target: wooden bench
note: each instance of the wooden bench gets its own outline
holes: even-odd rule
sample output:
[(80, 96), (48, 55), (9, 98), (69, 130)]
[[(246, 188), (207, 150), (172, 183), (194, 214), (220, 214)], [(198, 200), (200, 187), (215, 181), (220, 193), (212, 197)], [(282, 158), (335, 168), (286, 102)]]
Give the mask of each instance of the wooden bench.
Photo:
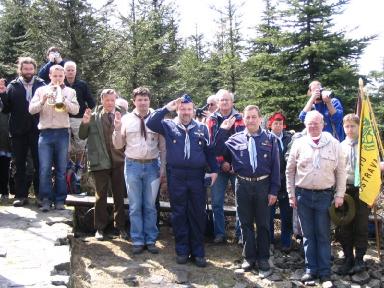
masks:
[[(95, 196), (84, 196), (80, 195), (70, 194), (71, 195), (67, 195), (66, 201), (66, 205), (75, 207), (88, 207), (90, 208), (94, 206), (95, 202)], [(235, 216), (236, 212), (236, 207), (234, 206), (224, 206), (224, 211), (225, 215), (230, 216)], [(170, 212), (171, 210), (170, 203), (165, 201), (160, 201), (160, 211), (163, 212)], [(113, 203), (113, 198), (111, 197), (107, 197), (107, 205), (112, 207)], [(126, 197), (124, 200), (124, 204), (127, 209), (128, 209), (129, 205), (128, 200)], [(208, 209), (210, 210), (212, 209), (211, 205), (209, 205)]]

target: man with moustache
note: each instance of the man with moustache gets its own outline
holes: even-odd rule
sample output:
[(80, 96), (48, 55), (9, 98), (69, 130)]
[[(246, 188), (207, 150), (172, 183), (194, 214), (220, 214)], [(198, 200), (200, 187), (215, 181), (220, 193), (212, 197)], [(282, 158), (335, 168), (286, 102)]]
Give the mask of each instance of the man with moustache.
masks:
[(115, 123), (115, 129), (112, 136), (113, 143), (116, 149), (121, 149), (125, 147), (125, 164), (124, 175), (127, 188), (129, 204), (130, 230), (131, 239), (133, 244), (133, 254), (139, 254), (146, 248), (151, 254), (157, 254), (158, 250), (155, 244), (158, 236), (156, 200), (160, 184), (160, 180), (165, 174), (165, 142), (163, 136), (146, 127), (146, 123), (150, 114), (154, 110), (150, 108), (151, 93), (147, 87), (138, 87), (132, 91), (132, 99), (135, 109), (130, 113), (120, 119), (120, 113), (116, 112)]
[(79, 131), (79, 135), (80, 139), (87, 139), (88, 150), (88, 169), (92, 174), (95, 181), (96, 189), (96, 196), (94, 220), (94, 224), (96, 229), (95, 238), (98, 240), (104, 240), (104, 231), (108, 224), (107, 196), (110, 186), (112, 189), (112, 194), (114, 202), (114, 225), (119, 232), (120, 239), (128, 239), (125, 229), (125, 215), (124, 204), (125, 188), (123, 175), (124, 169), (124, 153), (123, 149), (114, 149), (112, 142), (112, 134), (115, 129), (114, 120), (122, 112), (114, 105), (118, 94), (112, 89), (104, 89), (100, 95), (101, 105), (95, 108), (93, 113), (89, 108), (85, 111)]
[[(49, 85), (38, 88), (29, 105), (29, 112), (33, 115), (39, 113), (39, 121), (38, 128), (40, 132), (38, 143), (39, 159), (40, 168), (39, 175), (40, 184), (39, 191), (39, 197), (42, 202), (41, 211), (48, 212), (53, 204), (57, 210), (61, 210), (65, 209), (64, 203), (66, 199), (67, 193), (66, 181), (65, 176), (66, 172), (69, 138), (69, 113), (77, 114), (79, 110), (79, 105), (76, 98), (76, 92), (71, 88), (65, 86), (64, 81), (65, 76), (63, 67), (59, 65), (52, 65), (49, 76), (51, 81)], [(61, 93), (62, 99), (63, 111), (57, 111), (56, 106), (49, 102), (53, 96), (55, 104)], [(55, 188), (52, 184), (52, 166), (55, 170)]]
[[(205, 125), (193, 120), (194, 112), (194, 106), (189, 95), (184, 96), (170, 102), (163, 108), (157, 110), (151, 114), (147, 122), (147, 126), (153, 131), (165, 136), (167, 153), (166, 153), (168, 188), (170, 199), (172, 214), (172, 226), (175, 236), (176, 262), (179, 264), (186, 264), (190, 256), (197, 267), (205, 267), (207, 263), (205, 258), (204, 243), (205, 221), (205, 205), (206, 199), (204, 183), (204, 178), (207, 164), (209, 166), (211, 174), (209, 176), (213, 184), (217, 177), (218, 168), (215, 159), (211, 144), (210, 146), (208, 131)], [(165, 115), (173, 111), (177, 111), (178, 116), (174, 119), (164, 119)]]
[(29, 104), (35, 91), (40, 87), (45, 85), (44, 81), (36, 76), (36, 64), (35, 60), (29, 57), (20, 57), (18, 60), (18, 66), (17, 71), (19, 76), (8, 84), (6, 89), (4, 85), (0, 87), (0, 96), (3, 103), (3, 108), (2, 113), (10, 113), (9, 126), (9, 130), (11, 137), (11, 142), (13, 154), (15, 158), (16, 171), (15, 178), (15, 199), (13, 203), (15, 207), (23, 206), (28, 203), (28, 189), (26, 171), (26, 162), (29, 149), (32, 156), (34, 168), (34, 179), (33, 181), (35, 194), (38, 195), (39, 187), (39, 174), (38, 143), (39, 131), (37, 127), (39, 120), (39, 114), (31, 115), (28, 111)]

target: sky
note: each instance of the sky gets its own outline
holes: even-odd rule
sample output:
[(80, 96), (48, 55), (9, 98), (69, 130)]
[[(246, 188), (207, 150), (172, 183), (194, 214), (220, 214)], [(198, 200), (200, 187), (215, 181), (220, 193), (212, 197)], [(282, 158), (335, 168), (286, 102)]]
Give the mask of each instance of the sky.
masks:
[[(383, 13), (384, 9), (384, 0), (350, 0), (349, 4), (345, 6), (345, 10), (342, 15), (338, 15), (335, 19), (336, 29), (342, 29), (347, 31), (346, 36), (354, 39), (377, 34), (377, 39), (372, 41), (366, 49), (358, 63), (360, 73), (365, 74), (373, 70), (382, 70), (384, 65), (384, 17)], [(224, 6), (228, 0), (172, 0), (179, 15), (180, 24), (179, 29), (182, 37), (187, 37), (195, 33), (196, 25), (199, 33), (203, 33), (208, 42), (214, 34), (217, 26), (215, 22), (218, 13), (211, 8), (212, 4), (219, 8)], [(241, 25), (241, 32), (244, 37), (252, 36), (252, 28), (259, 23), (260, 19), (261, 13), (264, 8), (262, 0), (231, 0), (237, 5), (243, 3), (239, 10)], [(127, 0), (115, 0), (118, 10), (125, 15), (129, 9)], [(92, 1), (96, 7), (105, 1), (102, 0)]]

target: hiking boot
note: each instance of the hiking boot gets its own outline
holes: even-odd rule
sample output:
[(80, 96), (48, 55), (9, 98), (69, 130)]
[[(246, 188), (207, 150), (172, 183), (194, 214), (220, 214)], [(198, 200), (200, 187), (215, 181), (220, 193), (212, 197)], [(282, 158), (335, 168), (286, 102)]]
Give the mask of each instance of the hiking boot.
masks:
[(194, 262), (197, 267), (199, 267), (203, 268), (207, 266), (207, 262), (205, 258), (203, 257), (194, 257)]
[(28, 204), (28, 199), (26, 198), (18, 198), (14, 200), (13, 205), (15, 207), (20, 207), (24, 206)]
[(259, 260), (258, 262), (258, 266), (259, 270), (264, 271), (269, 271), (270, 269), (270, 265), (268, 261), (269, 260)]
[(213, 241), (213, 243), (218, 244), (224, 244), (226, 241), (225, 237), (223, 236), (225, 235), (216, 235)]
[(187, 255), (177, 255), (176, 258), (176, 263), (179, 264), (186, 264), (188, 262), (189, 256)]
[(242, 264), (241, 265), (241, 269), (242, 269), (246, 272), (252, 270), (254, 268), (255, 264), (253, 261), (250, 261), (246, 259), (244, 259)]
[(305, 273), (301, 278), (300, 281), (305, 284), (306, 282), (310, 282), (315, 281), (316, 278), (315, 275), (309, 273)]
[(55, 205), (55, 209), (58, 210), (65, 210), (65, 206), (64, 203), (56, 203)]
[(40, 210), (43, 212), (47, 212), (49, 211), (51, 207), (51, 203), (49, 199), (43, 199), (42, 202), (42, 206), (41, 204)]
[(335, 270), (336, 274), (341, 275), (347, 275), (351, 273), (352, 271), (353, 265), (354, 267), (354, 262), (352, 257), (347, 257), (344, 259), (344, 263)]
[(132, 249), (132, 253), (136, 255), (139, 254), (141, 254), (144, 250), (144, 245), (133, 245)]
[(103, 241), (104, 239), (104, 232), (101, 230), (97, 230), (95, 234), (95, 239), (99, 241)]
[(158, 248), (154, 245), (156, 244), (149, 244), (145, 245), (147, 246), (148, 253), (149, 252), (152, 254), (158, 254), (159, 252)]

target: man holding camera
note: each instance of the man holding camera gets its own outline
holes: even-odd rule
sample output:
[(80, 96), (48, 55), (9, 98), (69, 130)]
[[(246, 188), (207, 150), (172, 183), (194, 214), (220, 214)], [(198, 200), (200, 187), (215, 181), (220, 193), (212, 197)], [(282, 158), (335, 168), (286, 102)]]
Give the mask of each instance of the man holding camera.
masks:
[(43, 79), (46, 84), (47, 84), (51, 81), (49, 76), (50, 70), (50, 68), (54, 65), (59, 65), (63, 67), (65, 62), (61, 56), (59, 48), (52, 46), (54, 47), (50, 47), (47, 51), (47, 58), (48, 62), (41, 68), (38, 74), (39, 77)]
[(325, 123), (323, 131), (326, 131), (330, 133), (340, 142), (345, 139), (345, 135), (342, 122), (343, 118), (343, 108), (341, 103), (339, 99), (332, 97), (334, 92), (330, 91), (323, 90), (321, 83), (316, 80), (309, 83), (309, 88), (307, 93), (310, 97), (310, 98), (300, 113), (299, 117), (301, 122), (304, 122), (307, 112), (314, 110), (320, 112), (324, 117), (324, 121)]

